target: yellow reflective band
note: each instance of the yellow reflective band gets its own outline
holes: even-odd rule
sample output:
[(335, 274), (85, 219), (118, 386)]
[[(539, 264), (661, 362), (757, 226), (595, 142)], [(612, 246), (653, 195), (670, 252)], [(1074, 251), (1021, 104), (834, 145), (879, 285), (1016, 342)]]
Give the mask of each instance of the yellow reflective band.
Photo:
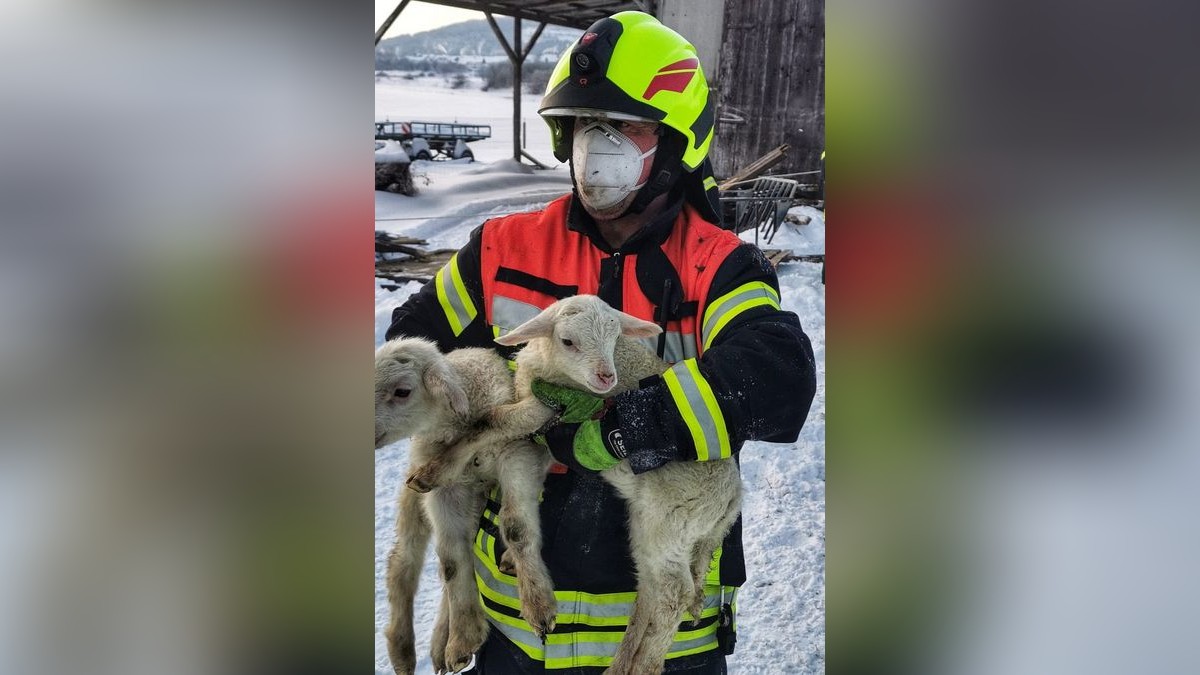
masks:
[[(477, 571), (477, 585), (482, 595), (499, 604), (518, 610), (520, 609), (520, 605), (519, 598), (507, 596), (491, 588)], [(510, 577), (515, 583), (515, 577)], [(531, 628), (526, 622), (525, 626)], [(487, 566), (491, 569), (491, 564)]]
[(522, 621), (497, 612), (484, 604), (484, 609), (490, 622), (508, 639), (525, 653), (530, 658), (542, 662), (545, 658), (544, 650), (540, 647), (541, 641), (529, 625)]
[[(669, 659), (700, 653), (713, 650), (719, 647), (719, 643), (714, 638), (714, 640), (698, 647), (677, 651), (669, 651), (665, 658)], [(715, 628), (714, 630), (714, 637), (715, 635)]]
[(710, 386), (700, 373), (695, 359), (688, 359), (673, 366), (663, 373), (663, 378), (681, 415), (691, 434), (698, 461), (706, 461), (731, 457), (731, 450), (727, 429), (720, 409)]
[(714, 552), (706, 575), (705, 582), (706, 586), (720, 586), (720, 562), (722, 555), (722, 547), (718, 546)]
[[(594, 666), (605, 667), (611, 664), (625, 632), (584, 630), (579, 632), (549, 634), (543, 642), (522, 618), (497, 610), (497, 605), (520, 612), (520, 604), (515, 577), (500, 573), (493, 560), (489, 560), (486, 552), (476, 549), (475, 575), (477, 586), (482, 596), (488, 600), (483, 605), (490, 624), (532, 659), (543, 662), (547, 670)], [(560, 608), (583, 605), (586, 611), (605, 612), (607, 608), (619, 609), (623, 616), (615, 617), (559, 612), (557, 619), (558, 625), (579, 624), (598, 626), (627, 626), (635, 593), (594, 594), (570, 591), (555, 591)], [(667, 658), (676, 658), (717, 648), (717, 621), (694, 630), (681, 630), (676, 632)], [(708, 585), (702, 618), (714, 617), (719, 613), (724, 589)], [(690, 614), (685, 612), (680, 622), (692, 620)], [(590, 610), (585, 606), (592, 602)]]
[(466, 289), (457, 265), (457, 254), (455, 254), (443, 268), (435, 275), (435, 287), (439, 301), (455, 336), (459, 336), (477, 315), (477, 311)]
[(703, 184), (704, 190), (706, 191), (717, 187), (717, 182), (713, 176), (708, 176), (704, 179)]
[(615, 648), (614, 654), (609, 656), (596, 655), (592, 656), (581, 655), (577, 656), (560, 658), (549, 658), (545, 660), (545, 667), (547, 670), (554, 669), (563, 669), (581, 667), (605, 667), (610, 666), (615, 656)]
[(750, 282), (739, 287), (717, 299), (704, 312), (701, 331), (704, 349), (708, 349), (722, 328), (738, 315), (754, 307), (767, 306), (780, 309), (778, 292), (765, 282)]
[[(594, 594), (578, 591), (555, 591), (556, 600), (560, 603), (577, 606), (596, 606), (596, 614), (578, 613), (563, 613), (559, 615), (558, 623), (577, 623), (598, 626), (627, 625), (629, 620), (629, 611), (636, 598), (636, 592), (622, 592), (606, 594)], [(493, 578), (511, 588), (511, 595), (502, 595), (500, 591), (494, 589), (477, 573), (477, 581), (482, 593), (499, 604), (519, 609), (519, 596), (516, 577), (500, 571), (495, 561), (494, 547), (489, 551), (482, 546), (476, 549), (476, 556)], [(618, 613), (601, 615), (605, 606), (618, 608)], [(702, 611), (702, 616), (708, 614)]]
[[(624, 634), (612, 632), (597, 633), (586, 632), (579, 633), (547, 635), (545, 667), (549, 670), (590, 666), (604, 667), (611, 665)], [(716, 639), (717, 623), (693, 631), (680, 631), (674, 635), (673, 649), (665, 655), (670, 659), (715, 649), (719, 644)]]

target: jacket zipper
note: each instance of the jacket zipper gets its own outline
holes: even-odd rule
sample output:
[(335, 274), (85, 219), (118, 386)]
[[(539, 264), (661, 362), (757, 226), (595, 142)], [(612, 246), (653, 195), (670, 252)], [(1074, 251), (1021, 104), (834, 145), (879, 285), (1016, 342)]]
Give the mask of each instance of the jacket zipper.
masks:
[(612, 280), (619, 280), (621, 276), (623, 260), (621, 252), (614, 252), (611, 257), (613, 261), (613, 267)]

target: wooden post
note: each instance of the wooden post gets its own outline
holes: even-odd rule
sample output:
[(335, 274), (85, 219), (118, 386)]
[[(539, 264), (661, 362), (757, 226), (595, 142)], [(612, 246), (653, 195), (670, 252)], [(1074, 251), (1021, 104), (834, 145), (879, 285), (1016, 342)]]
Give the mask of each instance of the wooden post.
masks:
[(522, 50), (521, 41), (521, 21), (520, 17), (514, 17), (514, 43), (510, 46), (490, 12), (484, 11), (485, 17), (509, 59), (512, 66), (514, 87), (513, 92), (513, 159), (519, 162), (523, 155), (528, 156), (521, 148), (520, 138), (521, 122), (521, 67), (547, 24), (541, 22), (526, 46)]
[(513, 157), (515, 161), (519, 162), (521, 158), (520, 135), (521, 111), (521, 100), (522, 66), (524, 59), (521, 41), (521, 17), (514, 17), (513, 41), (512, 50), (514, 54), (521, 55), (519, 59), (512, 60), (513, 78)]

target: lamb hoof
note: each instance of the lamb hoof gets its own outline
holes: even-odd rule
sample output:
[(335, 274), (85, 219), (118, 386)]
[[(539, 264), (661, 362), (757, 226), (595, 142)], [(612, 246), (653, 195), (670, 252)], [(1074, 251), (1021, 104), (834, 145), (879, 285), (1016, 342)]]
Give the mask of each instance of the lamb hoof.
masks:
[(427, 493), (431, 490), (433, 486), (429, 485), (417, 475), (413, 475), (408, 478), (406, 482), (406, 486), (422, 494)]
[(531, 626), (539, 637), (544, 641), (547, 634), (552, 633), (556, 625), (556, 603), (548, 603), (544, 602), (531, 603), (528, 608), (523, 606), (522, 615)]
[(439, 675), (448, 671), (445, 655), (445, 645), (440, 645), (434, 644), (431, 648), (431, 659), (435, 672)]
[(516, 576), (517, 574), (516, 565), (511, 556), (509, 550), (506, 549), (502, 554), (500, 559), (498, 562), (498, 569), (503, 573), (512, 576)]
[(466, 617), (457, 623), (446, 645), (444, 662), (447, 672), (458, 672), (465, 668), (470, 662), (474, 654), (481, 649), (488, 635), (489, 626), (480, 609), (479, 615)]
[(459, 672), (466, 668), (470, 663), (474, 655), (483, 646), (483, 640), (481, 640), (473, 647), (463, 644), (455, 644), (452, 639), (452, 643), (447, 648), (445, 666), (445, 670), (440, 672)]
[(448, 665), (448, 669), (443, 672), (450, 673), (456, 673), (465, 669), (471, 663), (471, 654), (469, 654), (464, 658), (463, 658), (458, 661), (452, 662)]
[(520, 579), (520, 609), (522, 617), (544, 641), (546, 634), (552, 632), (556, 626), (557, 602), (549, 578), (543, 583), (536, 583), (528, 579)]
[(539, 638), (545, 641), (547, 635), (553, 632), (556, 626), (556, 619), (553, 617), (545, 621), (534, 626), (536, 632)]

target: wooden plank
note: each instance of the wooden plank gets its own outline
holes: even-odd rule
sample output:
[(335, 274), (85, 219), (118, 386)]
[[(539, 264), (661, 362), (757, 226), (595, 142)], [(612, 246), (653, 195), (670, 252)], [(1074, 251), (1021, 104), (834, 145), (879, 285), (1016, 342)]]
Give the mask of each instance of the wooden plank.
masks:
[(789, 148), (788, 144), (782, 144), (762, 155), (745, 167), (738, 171), (719, 186), (719, 190), (728, 190), (736, 185), (753, 179), (784, 159)]
[(376, 245), (376, 253), (402, 253), (419, 260), (427, 258), (428, 252), (417, 248), (400, 244), (389, 244), (387, 245)]
[(786, 249), (763, 249), (764, 254), (773, 267), (777, 267), (780, 263), (787, 262), (799, 262), (820, 263), (825, 261), (825, 254), (811, 254), (797, 255)]
[(765, 249), (763, 252), (765, 256), (772, 266), (773, 267), (777, 267), (779, 263), (783, 261), (786, 256), (790, 254), (790, 251), (778, 249)]
[(520, 154), (536, 165), (539, 169), (549, 170), (553, 168), (541, 162), (534, 157), (526, 151), (522, 149)]
[(422, 245), (428, 245), (428, 241), (421, 239), (398, 235), (391, 234), (386, 232), (376, 230), (375, 235), (375, 240), (377, 244), (381, 242), (394, 242), (403, 244)]

